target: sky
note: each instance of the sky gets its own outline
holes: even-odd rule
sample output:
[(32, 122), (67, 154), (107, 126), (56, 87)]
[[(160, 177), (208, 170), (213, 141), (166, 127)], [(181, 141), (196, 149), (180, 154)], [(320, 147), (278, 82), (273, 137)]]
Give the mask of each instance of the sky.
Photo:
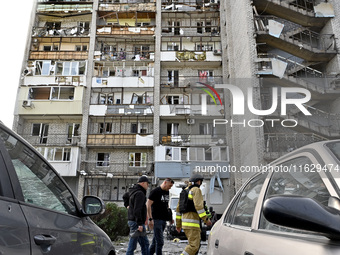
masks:
[(29, 30), (29, 23), (34, 0), (17, 0), (15, 1), (2, 1), (2, 7), (3, 13), (0, 17), (0, 29), (1, 33), (0, 48), (0, 54), (1, 58), (0, 65), (0, 120), (7, 126), (11, 128), (13, 123), (13, 116), (20, 75), (24, 52), (26, 47), (27, 34)]

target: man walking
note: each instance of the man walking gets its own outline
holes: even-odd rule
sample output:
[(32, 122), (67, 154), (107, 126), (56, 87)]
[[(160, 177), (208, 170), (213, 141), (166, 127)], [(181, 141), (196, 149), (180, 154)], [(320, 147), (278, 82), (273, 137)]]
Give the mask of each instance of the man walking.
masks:
[(141, 248), (142, 255), (149, 255), (149, 243), (148, 239), (146, 235), (145, 225), (147, 213), (146, 204), (146, 191), (150, 183), (147, 177), (143, 175), (139, 178), (138, 183), (133, 186), (130, 190), (129, 195), (128, 218), (128, 224), (130, 228), (130, 238), (126, 255), (132, 255), (137, 246), (137, 242), (140, 244)]
[(149, 251), (151, 255), (153, 255), (156, 251), (156, 255), (162, 255), (162, 249), (164, 244), (164, 240), (163, 233), (166, 226), (166, 221), (171, 220), (169, 216), (168, 206), (169, 200), (169, 191), (175, 182), (170, 178), (166, 178), (160, 186), (152, 190), (147, 201), (147, 210), (149, 218), (148, 223), (150, 229), (154, 228), (154, 236)]
[(181, 200), (178, 204), (176, 210), (176, 228), (179, 233), (182, 227), (188, 240), (188, 244), (185, 248), (181, 255), (194, 255), (198, 253), (200, 247), (201, 235), (201, 221), (202, 219), (207, 226), (211, 226), (211, 221), (207, 217), (206, 212), (204, 208), (204, 202), (202, 194), (200, 187), (204, 179), (202, 175), (198, 174), (194, 174), (189, 181), (191, 184), (185, 189), (189, 189), (188, 194), (187, 204), (185, 205), (186, 209), (184, 213), (181, 213), (179, 208), (184, 206), (182, 205), (180, 206)]

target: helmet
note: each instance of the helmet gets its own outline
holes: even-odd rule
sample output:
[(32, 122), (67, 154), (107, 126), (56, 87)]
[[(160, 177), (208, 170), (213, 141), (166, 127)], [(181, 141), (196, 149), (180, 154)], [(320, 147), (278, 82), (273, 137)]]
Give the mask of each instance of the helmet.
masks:
[(193, 174), (191, 178), (190, 177), (189, 182), (194, 182), (194, 183), (200, 180), (203, 182), (204, 178), (202, 175), (198, 174)]

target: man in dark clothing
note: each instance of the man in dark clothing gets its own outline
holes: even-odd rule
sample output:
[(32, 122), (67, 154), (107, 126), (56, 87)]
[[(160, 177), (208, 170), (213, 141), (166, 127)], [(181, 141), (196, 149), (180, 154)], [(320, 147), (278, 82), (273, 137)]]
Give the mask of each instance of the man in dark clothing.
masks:
[(128, 224), (130, 228), (130, 238), (126, 255), (132, 255), (137, 246), (137, 242), (140, 244), (141, 248), (142, 255), (149, 255), (149, 243), (148, 239), (146, 235), (145, 225), (147, 213), (146, 204), (146, 191), (148, 187), (150, 182), (146, 176), (141, 176), (138, 181), (138, 183), (133, 186), (130, 190), (129, 196), (128, 219)]
[(147, 203), (147, 209), (149, 220), (148, 224), (150, 229), (154, 228), (154, 236), (149, 251), (150, 255), (152, 255), (156, 252), (157, 255), (162, 255), (162, 249), (164, 244), (164, 240), (163, 233), (166, 226), (166, 221), (170, 220), (168, 210), (169, 204), (168, 206), (169, 200), (169, 191), (175, 182), (170, 178), (166, 178), (160, 186), (152, 190), (149, 196)]

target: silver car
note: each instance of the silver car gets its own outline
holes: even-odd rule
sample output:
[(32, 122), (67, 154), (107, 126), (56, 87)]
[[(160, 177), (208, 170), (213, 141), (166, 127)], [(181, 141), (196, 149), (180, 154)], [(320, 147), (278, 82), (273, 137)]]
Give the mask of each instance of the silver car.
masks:
[(326, 254), (330, 255), (340, 254), (340, 165), (340, 140), (331, 141), (312, 144), (296, 150), (276, 160), (250, 179), (237, 193), (223, 214), (221, 218), (214, 226), (210, 233), (208, 247), (208, 254), (213, 255), (221, 254), (226, 255), (255, 255), (312, 254), (319, 255)]
[(98, 226), (94, 224), (88, 216), (99, 214), (105, 209), (102, 199), (92, 196), (85, 196), (81, 205), (65, 182), (52, 167), (35, 149), (19, 136), (4, 126), (0, 121), (0, 226), (0, 254), (33, 255), (43, 254), (48, 255), (94, 255), (115, 255), (115, 250), (110, 239)]

